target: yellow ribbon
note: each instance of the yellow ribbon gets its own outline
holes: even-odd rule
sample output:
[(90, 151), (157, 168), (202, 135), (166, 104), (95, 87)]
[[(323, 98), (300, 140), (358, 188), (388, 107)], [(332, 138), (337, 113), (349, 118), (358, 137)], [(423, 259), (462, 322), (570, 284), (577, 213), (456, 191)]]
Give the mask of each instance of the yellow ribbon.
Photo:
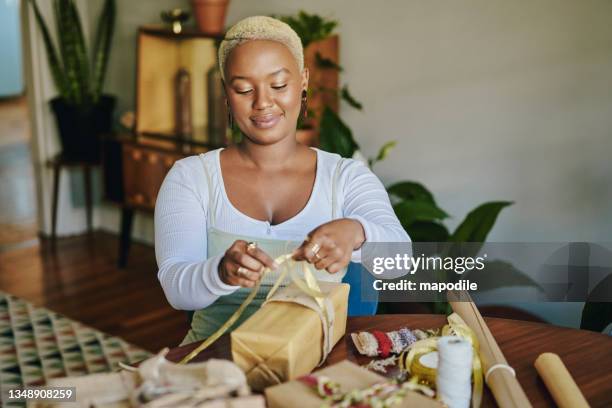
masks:
[[(468, 340), (471, 344), (474, 351), (473, 355), (472, 368), (473, 387), (472, 394), (472, 408), (479, 408), (482, 402), (483, 384), (483, 370), (479, 355), (479, 344), (475, 334), (459, 315), (453, 313), (447, 317), (448, 324), (442, 328), (442, 336), (454, 335)], [(419, 363), (419, 358), (423, 355), (437, 350), (437, 342), (440, 337), (436, 336), (420, 340), (414, 343), (398, 357), (399, 361), (398, 365), (401, 370), (418, 376), (422, 376), (426, 382), (432, 383), (431, 370)], [(435, 384), (435, 369), (433, 375), (434, 386)]]
[[(328, 319), (324, 302), (325, 295), (322, 293), (312, 270), (312, 265), (304, 261), (300, 261), (304, 278), (303, 281), (293, 267), (297, 262), (293, 258), (291, 252), (277, 257), (274, 261), (283, 269), (270, 290), (266, 298), (267, 301), (278, 289), (288, 274), (298, 288), (308, 295), (314, 298), (323, 312), (327, 325)], [(272, 271), (270, 268), (266, 267), (263, 271), (258, 281), (242, 304), (238, 308), (222, 326), (195, 349), (182, 359), (178, 364), (185, 364), (193, 359), (212, 344), (228, 330), (240, 317), (244, 311), (256, 296), (260, 288), (263, 277)]]

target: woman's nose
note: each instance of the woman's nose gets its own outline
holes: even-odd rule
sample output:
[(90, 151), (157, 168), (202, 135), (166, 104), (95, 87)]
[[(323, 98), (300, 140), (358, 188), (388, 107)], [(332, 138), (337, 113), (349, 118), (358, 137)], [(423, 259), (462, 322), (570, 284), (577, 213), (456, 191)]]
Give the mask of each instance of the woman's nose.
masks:
[(259, 110), (263, 110), (269, 108), (273, 106), (273, 102), (272, 101), (271, 96), (267, 91), (263, 90), (257, 90), (255, 96), (253, 107), (254, 109)]

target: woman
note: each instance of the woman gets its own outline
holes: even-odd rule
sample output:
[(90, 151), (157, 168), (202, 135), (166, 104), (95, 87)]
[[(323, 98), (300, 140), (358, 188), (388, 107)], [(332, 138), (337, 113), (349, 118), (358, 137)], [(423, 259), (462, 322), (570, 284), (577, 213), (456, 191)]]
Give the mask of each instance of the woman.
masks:
[(234, 328), (258, 308), (280, 271), (273, 261), (277, 256), (293, 251), (293, 258), (314, 264), (318, 280), (340, 282), (350, 261), (360, 262), (360, 247), (367, 241), (409, 241), (408, 237), (395, 216), (383, 185), (369, 169), (360, 162), (296, 143), (297, 118), (306, 111), (306, 92), (308, 85), (308, 71), (304, 66), (301, 40), (289, 26), (273, 18), (257, 16), (242, 20), (229, 30), (219, 49), (219, 60), (231, 119), (238, 125), (244, 136), (241, 143), (177, 161), (167, 175), (158, 195), (155, 213), (155, 244), (159, 279), (170, 304), (177, 309), (195, 310), (191, 329), (181, 344), (193, 342), (207, 337), (223, 324), (242, 302), (259, 279), (264, 268), (269, 266), (273, 272), (264, 276), (259, 294)]

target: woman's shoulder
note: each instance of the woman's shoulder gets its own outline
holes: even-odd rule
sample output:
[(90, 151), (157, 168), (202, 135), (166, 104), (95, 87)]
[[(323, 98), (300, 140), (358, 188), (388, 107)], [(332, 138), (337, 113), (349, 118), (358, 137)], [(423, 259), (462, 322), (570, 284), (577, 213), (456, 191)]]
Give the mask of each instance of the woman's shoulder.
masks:
[(213, 150), (207, 152), (185, 157), (176, 161), (173, 168), (177, 168), (190, 175), (194, 175), (199, 176), (204, 172), (204, 165), (208, 171), (214, 171), (217, 156), (221, 148)]
[(340, 176), (345, 176), (356, 169), (368, 169), (365, 161), (360, 154), (354, 155), (353, 158), (346, 158), (336, 153), (327, 152), (327, 151), (315, 148), (318, 152), (319, 156), (322, 160), (323, 167), (328, 169), (331, 174), (338, 170)]
[(168, 172), (165, 177), (165, 182), (170, 183), (178, 183), (187, 188), (202, 194), (206, 192), (206, 181), (208, 178), (213, 179), (216, 175), (215, 165), (216, 155), (220, 149), (215, 149), (202, 154), (188, 156), (176, 161)]

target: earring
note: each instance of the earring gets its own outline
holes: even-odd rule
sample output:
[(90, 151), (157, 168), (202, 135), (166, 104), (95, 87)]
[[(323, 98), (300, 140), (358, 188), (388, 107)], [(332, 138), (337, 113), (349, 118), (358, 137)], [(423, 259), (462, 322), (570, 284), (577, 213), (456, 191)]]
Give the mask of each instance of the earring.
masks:
[(226, 102), (226, 107), (228, 114), (228, 127), (231, 129), (233, 129), (233, 119), (231, 111), (229, 104), (229, 102)]
[(303, 120), (307, 119), (308, 115), (307, 108), (307, 91), (305, 90), (302, 91), (301, 108), (301, 112), (300, 116), (304, 119)]

